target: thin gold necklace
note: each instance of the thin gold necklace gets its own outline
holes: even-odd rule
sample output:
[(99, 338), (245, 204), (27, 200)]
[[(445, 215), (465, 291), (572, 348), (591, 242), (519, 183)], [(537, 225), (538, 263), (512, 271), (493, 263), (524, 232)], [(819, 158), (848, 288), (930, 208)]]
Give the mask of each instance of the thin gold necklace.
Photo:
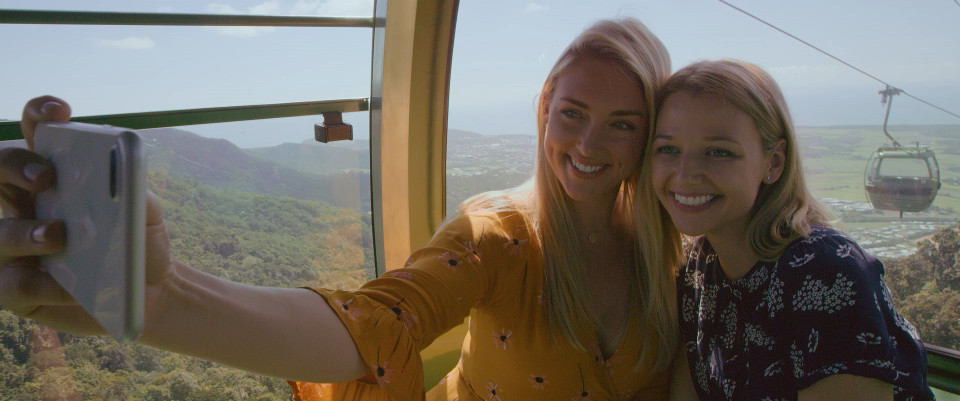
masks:
[(591, 244), (596, 244), (599, 242), (600, 236), (598, 232), (596, 231), (592, 231), (587, 233), (587, 241)]

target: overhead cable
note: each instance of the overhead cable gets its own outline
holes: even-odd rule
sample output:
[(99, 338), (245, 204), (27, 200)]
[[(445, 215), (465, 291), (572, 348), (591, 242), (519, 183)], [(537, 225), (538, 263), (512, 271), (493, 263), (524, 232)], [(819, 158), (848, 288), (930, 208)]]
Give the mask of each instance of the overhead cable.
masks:
[[(896, 87), (862, 70), (802, 39), (742, 9), (735, 6), (724, 0), (717, 0), (720, 2), (758, 21), (794, 39), (843, 64), (878, 82), (883, 84), (888, 87), (895, 88)], [(944, 112), (960, 119), (960, 115), (952, 112), (912, 95), (901, 89), (897, 88), (903, 94), (920, 102)], [(960, 0), (953, 0), (959, 4), (960, 6)]]

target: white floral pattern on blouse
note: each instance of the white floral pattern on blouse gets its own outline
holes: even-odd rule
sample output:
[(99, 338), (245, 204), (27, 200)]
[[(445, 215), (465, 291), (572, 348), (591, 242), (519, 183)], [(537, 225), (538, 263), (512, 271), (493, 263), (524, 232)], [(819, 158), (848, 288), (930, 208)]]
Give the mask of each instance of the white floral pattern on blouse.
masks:
[(883, 265), (841, 232), (832, 228), (816, 227), (808, 236), (789, 245), (775, 262), (758, 262), (745, 276), (732, 282), (727, 279), (720, 267), (716, 253), (705, 238), (698, 238), (692, 245), (686, 266), (680, 270), (677, 279), (681, 329), (693, 380), (701, 399), (718, 400), (795, 400), (799, 390), (833, 374), (851, 374), (874, 378), (893, 384), (896, 400), (927, 400), (933, 397), (926, 383), (926, 355), (916, 329), (895, 310), (889, 291), (882, 280)]

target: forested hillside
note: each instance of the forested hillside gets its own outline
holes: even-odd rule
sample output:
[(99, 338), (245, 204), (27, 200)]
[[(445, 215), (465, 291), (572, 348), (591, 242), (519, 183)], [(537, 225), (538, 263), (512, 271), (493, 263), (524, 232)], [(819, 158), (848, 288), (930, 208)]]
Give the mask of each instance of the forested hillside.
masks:
[[(315, 171), (297, 169), (252, 155), (226, 140), (205, 138), (189, 132), (170, 128), (147, 131), (143, 136), (150, 170), (165, 172), (172, 176), (182, 177), (217, 188), (235, 190), (266, 195), (284, 196), (303, 200), (323, 202), (336, 206), (369, 211), (370, 193), (370, 180), (368, 172), (348, 169), (337, 170), (331, 174), (319, 174)], [(291, 153), (277, 154), (277, 150), (266, 152), (280, 159), (295, 160), (295, 155), (304, 150), (305, 145), (295, 145), (291, 150), (281, 146), (280, 151), (287, 150)]]
[(895, 304), (903, 315), (916, 326), (925, 342), (960, 350), (960, 233), (958, 227), (954, 226), (940, 231), (931, 237), (919, 242), (917, 252), (910, 256), (884, 261), (886, 269), (886, 281), (892, 292)]
[[(290, 287), (310, 285), (353, 289), (372, 276), (373, 262), (369, 218), (354, 210), (317, 202), (214, 188), (161, 172), (150, 172), (149, 187), (161, 197), (166, 221), (176, 257), (201, 270), (237, 281), (251, 284)], [(120, 344), (108, 338), (91, 338), (62, 335), (0, 310), (0, 400), (252, 400), (265, 401), (290, 400), (289, 388), (284, 381), (251, 374), (191, 358), (159, 351), (145, 346)]]
[[(313, 144), (289, 144), (259, 149), (239, 149), (228, 141), (203, 138), (185, 131), (164, 128), (144, 135), (150, 164), (149, 187), (160, 196), (176, 257), (201, 270), (247, 284), (292, 287), (315, 284), (327, 287), (354, 288), (373, 276), (372, 236), (369, 209), (370, 192), (365, 143), (356, 141), (353, 150)], [(60, 335), (0, 310), (0, 400), (248, 400), (271, 401), (290, 399), (288, 386), (282, 380), (267, 378), (147, 347), (119, 344), (108, 338), (90, 338)], [(955, 224), (921, 241), (915, 254), (903, 258), (885, 259), (886, 279), (898, 308), (919, 329), (924, 341), (960, 350), (960, 235)], [(520, 184), (533, 174), (535, 138), (520, 136), (491, 137), (451, 129), (447, 157), (447, 210), (450, 214), (462, 200), (481, 191), (505, 189)], [(811, 182), (838, 199), (862, 200), (862, 163), (850, 154), (869, 154), (873, 149), (862, 143), (853, 127), (830, 129), (806, 129), (801, 136)], [(957, 199), (957, 168), (954, 150), (942, 153), (944, 185), (940, 197), (947, 200)], [(890, 235), (903, 236), (899, 230)]]

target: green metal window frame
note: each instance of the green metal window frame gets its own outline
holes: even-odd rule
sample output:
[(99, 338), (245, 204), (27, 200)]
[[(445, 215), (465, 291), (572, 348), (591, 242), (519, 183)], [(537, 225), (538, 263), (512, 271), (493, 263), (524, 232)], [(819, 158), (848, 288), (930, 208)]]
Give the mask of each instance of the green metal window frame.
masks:
[[(375, 262), (378, 275), (386, 271), (383, 265), (384, 255), (383, 189), (381, 157), (382, 121), (385, 39), (388, 0), (376, 0), (372, 18), (309, 17), (154, 13), (24, 10), (0, 9), (0, 24), (109, 25), (206, 26), (338, 27), (363, 27), (372, 29), (371, 93), (369, 98), (349, 99), (192, 109), (75, 117), (75, 121), (115, 125), (138, 129), (230, 122), (313, 115), (336, 111), (343, 112), (370, 111), (371, 181)], [(928, 378), (930, 386), (954, 394), (960, 394), (960, 351), (927, 344), (927, 352), (929, 363)], [(18, 121), (0, 122), (0, 141), (22, 139)], [(398, 8), (402, 0), (395, 0)], [(431, 8), (437, 5), (427, 1)], [(960, 400), (959, 396), (947, 399)]]
[[(369, 99), (351, 99), (257, 105), (177, 110), (75, 117), (71, 121), (120, 126), (135, 129), (142, 129), (255, 120), (262, 119), (318, 115), (328, 112), (348, 112), (369, 111)], [(23, 138), (18, 121), (0, 122), (0, 140), (14, 140)]]
[[(205, 14), (153, 13), (28, 10), (0, 9), (0, 24), (79, 25), (133, 25), (156, 26), (261, 26), (284, 27), (357, 27), (374, 28), (375, 18), (350, 18), (328, 17), (229, 15)], [(218, 123), (313, 115), (336, 111), (343, 112), (369, 111), (369, 99), (343, 99), (306, 102), (222, 107), (75, 117), (75, 121), (122, 126), (135, 129), (140, 129)], [(17, 121), (0, 122), (0, 140), (22, 139), (22, 134)]]
[[(222, 107), (74, 117), (74, 121), (122, 126), (134, 129), (142, 129), (315, 115), (331, 112), (347, 112), (370, 111), (370, 138), (372, 147), (380, 142), (380, 113), (382, 90), (384, 39), (387, 0), (375, 1), (374, 14), (368, 18), (194, 14), (43, 10), (0, 9), (0, 24), (83, 25), (191, 26), (260, 26), (283, 27), (359, 27), (372, 29), (372, 61), (370, 98)], [(374, 261), (377, 275), (384, 273), (383, 258), (383, 224), (378, 217), (383, 208), (379, 188), (381, 182), (379, 160), (371, 158), (371, 188), (373, 195), (371, 209), (374, 213)], [(0, 122), (0, 141), (22, 139), (23, 137), (18, 121)]]
[[(380, 142), (384, 48), (387, 0), (375, 0), (374, 14), (368, 18), (199, 14), (45, 10), (0, 9), (0, 24), (77, 25), (193, 26), (260, 26), (283, 27), (351, 27), (372, 28), (372, 57), (370, 98), (222, 107), (74, 117), (73, 121), (122, 126), (134, 129), (142, 129), (315, 115), (331, 112), (347, 112), (370, 111), (370, 122), (371, 155), (380, 153), (372, 148)], [(386, 271), (383, 261), (383, 223), (379, 217), (382, 210), (380, 160), (371, 157), (371, 178), (374, 248), (375, 267), (378, 276)], [(18, 121), (0, 122), (0, 141), (23, 139)]]

